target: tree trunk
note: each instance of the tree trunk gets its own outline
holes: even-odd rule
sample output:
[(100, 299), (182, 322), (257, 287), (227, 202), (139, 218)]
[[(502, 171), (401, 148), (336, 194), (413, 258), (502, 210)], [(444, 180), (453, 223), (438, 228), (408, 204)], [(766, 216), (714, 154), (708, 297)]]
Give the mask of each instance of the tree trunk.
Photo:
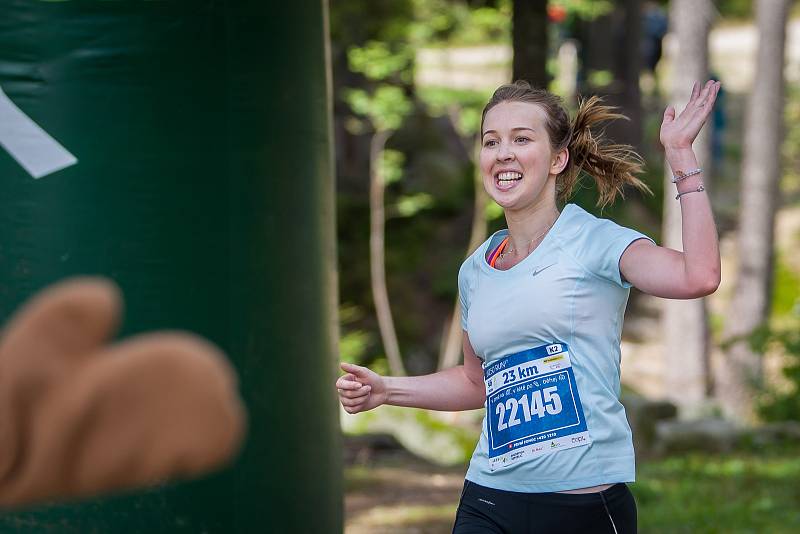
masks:
[[(602, 96), (608, 104), (619, 108), (630, 120), (626, 121), (615, 121), (609, 125), (606, 131), (608, 137), (616, 143), (628, 144), (640, 150), (642, 135), (642, 109), (639, 79), (642, 65), (641, 40), (642, 12), (640, 0), (615, 0), (613, 11), (596, 19), (580, 23), (578, 33), (582, 42), (581, 55), (581, 84), (580, 91), (585, 96), (591, 94)], [(611, 76), (611, 80), (594, 79), (599, 72), (606, 72)]]
[(640, 0), (625, 0), (621, 2), (624, 8), (623, 31), (620, 39), (621, 49), (617, 57), (615, 68), (615, 78), (621, 84), (613, 102), (620, 107), (629, 120), (613, 122), (611, 128), (619, 128), (618, 132), (609, 129), (609, 134), (615, 141), (633, 146), (640, 150), (642, 143), (642, 109), (640, 85), (640, 76), (642, 64), (641, 38), (641, 5)]
[[(662, 310), (662, 322), (664, 336), (665, 388), (668, 398), (678, 406), (683, 416), (697, 415), (707, 397), (709, 386), (709, 334), (706, 305), (704, 299), (687, 300), (665, 300)], [(708, 37), (714, 10), (711, 0), (672, 0), (670, 8), (670, 26), (676, 46), (672, 47), (671, 68), (673, 84), (671, 91), (671, 103), (679, 113), (689, 100), (693, 81), (704, 82), (708, 79)], [(670, 182), (672, 172), (667, 164), (665, 176), (663, 244), (667, 247), (682, 251), (682, 228), (680, 203), (674, 199), (675, 186)], [(697, 158), (704, 170), (704, 181), (706, 188), (710, 189), (712, 179), (711, 172), (710, 130), (712, 125), (708, 121), (693, 145)]]
[[(474, 213), (471, 227), (470, 238), (467, 250), (467, 257), (486, 239), (487, 226), (485, 214), (487, 202), (487, 195), (484, 189), (478, 158), (480, 147), (480, 139), (476, 137), (473, 153), (474, 172), (473, 176), (474, 190)], [(449, 324), (445, 328), (444, 342), (440, 353), (438, 370), (444, 369), (458, 365), (461, 361), (462, 343), (461, 312), (460, 301), (457, 296), (453, 311), (450, 317)]]
[(388, 131), (378, 131), (373, 136), (370, 146), (370, 265), (372, 293), (382, 341), (388, 362), (391, 374), (402, 376), (406, 374), (401, 356), (390, 305), (386, 283), (385, 272), (385, 257), (384, 232), (385, 222), (384, 199), (385, 184), (382, 169), (382, 158), (385, 144), (390, 135)]
[(547, 0), (514, 0), (512, 20), (513, 72), (512, 76), (513, 80), (527, 80), (533, 87), (548, 88), (549, 78), (546, 68), (548, 53), (548, 29)]
[(728, 348), (725, 361), (720, 367), (718, 397), (726, 414), (745, 421), (753, 421), (753, 394), (761, 379), (761, 356), (752, 352), (746, 339), (755, 329), (768, 321), (772, 286), (774, 224), (780, 173), (781, 146), (783, 130), (784, 60), (788, 0), (757, 0), (756, 11), (759, 39), (754, 86), (746, 109), (738, 236), (738, 261), (735, 291), (726, 319), (725, 340), (739, 340)]

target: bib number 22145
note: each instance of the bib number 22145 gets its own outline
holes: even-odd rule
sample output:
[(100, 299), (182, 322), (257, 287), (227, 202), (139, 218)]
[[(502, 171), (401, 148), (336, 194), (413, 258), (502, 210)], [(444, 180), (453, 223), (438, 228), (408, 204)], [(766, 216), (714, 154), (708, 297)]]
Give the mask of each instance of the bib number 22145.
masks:
[[(495, 409), (498, 423), (497, 430), (501, 431), (520, 424), (524, 421), (529, 423), (535, 415), (540, 419), (548, 415), (555, 415), (560, 414), (563, 408), (560, 396), (557, 391), (557, 387), (553, 386), (539, 390), (531, 391), (530, 396), (526, 393), (519, 398), (511, 397), (502, 402), (497, 404)], [(504, 418), (508, 413), (508, 419)]]

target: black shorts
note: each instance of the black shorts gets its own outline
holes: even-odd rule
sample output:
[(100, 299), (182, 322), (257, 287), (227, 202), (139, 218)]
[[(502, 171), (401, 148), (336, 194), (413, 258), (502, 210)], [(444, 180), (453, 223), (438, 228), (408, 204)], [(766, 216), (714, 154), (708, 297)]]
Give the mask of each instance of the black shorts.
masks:
[(601, 492), (582, 494), (548, 493), (523, 493), (499, 490), (485, 487), (469, 481), (465, 481), (452, 534), (484, 534), (488, 533), (517, 534), (568, 534), (572, 533), (613, 534), (635, 534), (637, 530), (637, 512), (635, 500), (626, 484), (619, 483)]

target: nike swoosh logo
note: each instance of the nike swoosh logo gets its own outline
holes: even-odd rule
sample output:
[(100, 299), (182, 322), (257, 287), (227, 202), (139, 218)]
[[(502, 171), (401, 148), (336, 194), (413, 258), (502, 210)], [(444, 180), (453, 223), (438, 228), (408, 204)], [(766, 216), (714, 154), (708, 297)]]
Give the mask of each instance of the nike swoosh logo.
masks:
[(532, 272), (532, 276), (536, 276), (543, 271), (551, 267), (557, 263), (558, 262), (554, 262), (543, 267), (538, 267)]

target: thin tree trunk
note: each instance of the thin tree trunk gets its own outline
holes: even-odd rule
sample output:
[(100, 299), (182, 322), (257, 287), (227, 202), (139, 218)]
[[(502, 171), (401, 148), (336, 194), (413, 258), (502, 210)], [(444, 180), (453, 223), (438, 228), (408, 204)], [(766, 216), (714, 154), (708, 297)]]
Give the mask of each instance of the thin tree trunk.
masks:
[(513, 80), (527, 80), (533, 87), (548, 88), (549, 78), (546, 68), (548, 53), (548, 29), (547, 0), (513, 0), (512, 37), (513, 55), (512, 76)]
[[(705, 299), (688, 300), (664, 300), (662, 311), (662, 325), (664, 334), (665, 390), (668, 398), (678, 406), (683, 416), (697, 415), (707, 397), (709, 386), (709, 332)], [(670, 24), (676, 44), (670, 61), (673, 84), (671, 91), (671, 103), (679, 113), (689, 100), (692, 84), (695, 80), (703, 84), (708, 78), (708, 38), (714, 10), (711, 0), (672, 0), (670, 7)], [(664, 246), (682, 251), (682, 228), (680, 203), (674, 199), (675, 186), (670, 181), (672, 174), (671, 169), (666, 164), (664, 198), (664, 224), (662, 232)], [(712, 181), (711, 170), (710, 132), (712, 124), (708, 121), (693, 145), (698, 161), (704, 169), (704, 182), (708, 190)]]
[(758, 0), (756, 7), (757, 24), (760, 35), (754, 84), (746, 110), (738, 237), (738, 261), (735, 291), (726, 319), (724, 334), (726, 340), (740, 339), (728, 349), (725, 360), (719, 370), (717, 395), (726, 414), (734, 418), (753, 421), (753, 395), (761, 380), (761, 356), (752, 352), (746, 338), (757, 328), (767, 322), (769, 317), (773, 263), (775, 214), (780, 175), (780, 153), (783, 134), (784, 62), (788, 0)]
[(615, 30), (620, 34), (615, 36), (615, 47), (617, 51), (614, 60), (614, 74), (615, 80), (610, 89), (609, 103), (619, 107), (629, 120), (625, 121), (616, 121), (609, 125), (608, 134), (615, 142), (627, 144), (641, 150), (642, 140), (642, 109), (640, 85), (641, 62), (641, 0), (618, 0), (619, 9), (623, 11), (615, 25)]
[[(642, 21), (641, 0), (615, 0), (611, 12), (593, 20), (580, 22), (578, 26), (582, 41), (581, 57), (582, 85), (578, 90), (585, 96), (593, 94), (603, 97), (608, 104), (618, 108), (631, 120), (625, 121), (614, 121), (606, 130), (607, 136), (616, 143), (627, 144), (639, 149), (642, 141), (642, 109), (640, 85), (640, 74), (642, 65), (641, 50)], [(592, 80), (591, 73), (598, 73), (608, 71), (612, 76), (611, 83), (598, 83)]]
[(390, 305), (386, 283), (385, 272), (385, 248), (384, 239), (385, 217), (384, 202), (385, 180), (382, 170), (382, 156), (386, 142), (391, 132), (379, 131), (373, 135), (370, 146), (370, 265), (372, 293), (382, 341), (391, 373), (402, 377), (406, 374), (401, 356)]
[[(474, 172), (473, 176), (474, 190), (474, 200), (473, 217), (469, 242), (466, 255), (469, 256), (483, 241), (486, 237), (487, 227), (485, 215), (487, 196), (484, 189), (482, 177), (477, 157), (480, 147), (479, 139), (476, 138), (473, 153)], [(461, 311), (459, 298), (457, 296), (449, 323), (445, 330), (445, 342), (440, 352), (438, 369), (441, 370), (458, 365), (461, 361), (462, 345)]]

